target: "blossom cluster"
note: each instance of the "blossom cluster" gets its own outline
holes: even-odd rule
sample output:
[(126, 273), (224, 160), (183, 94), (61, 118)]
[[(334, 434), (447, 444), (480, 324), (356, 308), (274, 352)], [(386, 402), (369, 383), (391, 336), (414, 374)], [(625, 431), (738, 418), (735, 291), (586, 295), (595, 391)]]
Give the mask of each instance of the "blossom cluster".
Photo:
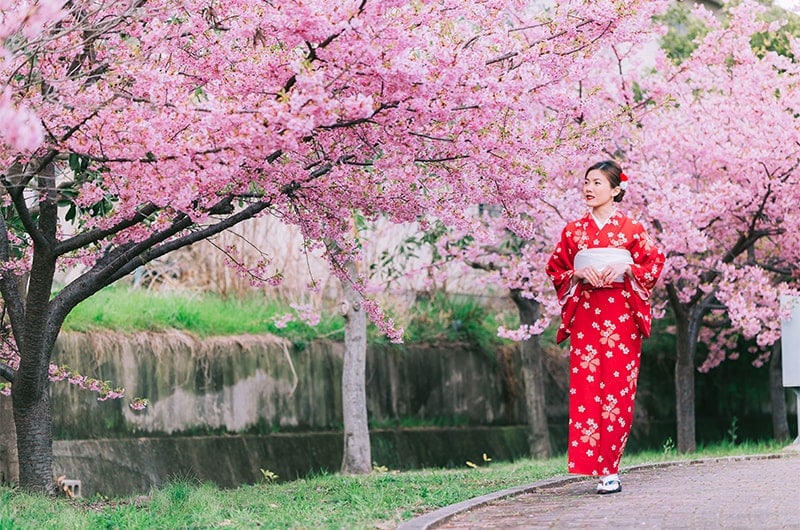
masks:
[[(52, 297), (47, 310), (57, 307), (61, 316), (107, 281), (131, 271), (138, 263), (215, 234), (256, 215), (272, 215), (301, 229), (308, 251), (322, 250), (334, 270), (358, 254), (359, 241), (353, 234), (353, 216), (368, 222), (382, 215), (394, 222), (440, 222), (496, 250), (506, 274), (495, 278), (527, 296), (539, 297), (540, 244), (516, 245), (521, 240), (551, 236), (555, 221), (545, 211), (566, 211), (561, 200), (551, 200), (542, 176), (555, 174), (557, 165), (602, 147), (601, 134), (612, 120), (601, 92), (579, 89), (603, 51), (633, 48), (647, 37), (644, 29), (665, 1), (625, 0), (567, 0), (536, 9), (526, 0), (472, 2), (254, 1), (159, 0), (133, 3), (91, 0), (19, 2), (0, 0), (3, 86), (0, 95), (0, 156), (7, 167), (24, 168), (19, 180), (32, 206), (46, 212), (51, 197), (33, 174), (42, 156), (56, 163), (56, 181), (51, 190), (68, 210), (51, 236), (60, 267), (86, 271)], [(8, 225), (5, 271), (23, 272), (31, 263), (31, 242), (45, 237), (25, 222)], [(231, 249), (225, 249), (232, 267), (257, 283), (279, 284), (283, 276), (267, 255), (247, 264)], [(363, 297), (366, 313), (392, 341), (402, 341), (402, 331), (377, 303), (367, 283), (351, 278)], [(68, 381), (108, 399), (121, 396), (122, 390), (66, 367), (50, 367), (50, 379)], [(483, 228), (473, 212), (480, 204), (504, 211), (496, 226)], [(2, 204), (24, 207), (16, 184), (7, 184)], [(463, 255), (478, 262), (488, 257), (466, 248)], [(298, 306), (299, 317), (315, 323), (313, 312)], [(519, 249), (519, 257), (510, 257), (509, 249)]]
[[(49, 379), (53, 382), (64, 381), (79, 388), (98, 394), (97, 401), (105, 401), (111, 399), (120, 399), (125, 397), (125, 389), (117, 387), (112, 387), (110, 381), (104, 381), (84, 375), (66, 365), (49, 364)], [(139, 411), (145, 409), (149, 404), (149, 399), (138, 397), (133, 399), (128, 403), (131, 409)], [(6, 391), (10, 390), (10, 384), (6, 384), (2, 391)]]

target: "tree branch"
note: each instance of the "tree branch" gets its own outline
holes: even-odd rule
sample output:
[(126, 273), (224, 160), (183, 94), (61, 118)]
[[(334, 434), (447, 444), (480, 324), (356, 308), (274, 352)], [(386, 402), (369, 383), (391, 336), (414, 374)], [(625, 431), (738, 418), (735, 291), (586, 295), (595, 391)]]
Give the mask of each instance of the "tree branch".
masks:
[[(171, 240), (157, 247), (152, 247), (138, 257), (146, 263), (179, 249), (209, 238), (221, 232), (230, 228), (243, 221), (251, 218), (270, 206), (270, 202), (260, 202), (251, 205), (239, 212), (217, 223), (191, 232), (185, 236)], [(132, 272), (141, 264), (131, 262), (110, 278), (109, 284), (114, 282)]]
[(451, 138), (443, 137), (438, 137), (426, 134), (413, 131), (409, 131), (409, 134), (415, 136), (427, 139), (446, 142), (452, 143), (455, 141)]
[(676, 314), (676, 316), (686, 318), (688, 315), (688, 308), (687, 304), (681, 303), (678, 295), (677, 288), (674, 284), (667, 284), (666, 288), (668, 299), (673, 310)]
[(450, 156), (447, 156), (439, 158), (415, 158), (413, 162), (424, 163), (437, 163), (465, 159), (470, 157), (467, 155), (454, 155)]
[[(7, 175), (3, 175), (0, 179), (8, 195), (11, 199), (15, 210), (25, 230), (31, 237), (34, 243), (45, 245), (46, 241), (44, 237), (38, 229), (32, 215), (24, 198), (24, 185), (19, 185), (14, 183), (9, 180)], [(28, 179), (32, 178), (27, 176), (22, 179)]]
[(181, 214), (168, 228), (153, 234), (144, 241), (118, 247), (110, 252), (90, 270), (64, 288), (51, 302), (52, 310), (47, 329), (58, 329), (66, 316), (77, 304), (109, 285), (129, 274), (139, 267), (177, 249), (182, 248), (217, 234), (245, 220), (251, 218), (270, 206), (271, 203), (262, 201), (251, 205), (219, 222), (201, 229), (195, 230), (174, 239), (170, 239), (182, 231), (190, 228), (194, 221), (187, 215)]
[(57, 244), (54, 250), (55, 255), (59, 256), (86, 246), (99, 241), (109, 236), (120, 232), (141, 222), (160, 209), (152, 203), (147, 203), (140, 208), (138, 213), (129, 219), (126, 219), (107, 229), (96, 229), (76, 235)]
[(16, 370), (12, 369), (11, 367), (4, 363), (0, 362), (0, 377), (4, 378), (7, 381), (13, 384), (16, 380), (17, 374)]
[(612, 25), (611, 20), (599, 35), (593, 39), (576, 48), (574, 48), (565, 52), (556, 52), (557, 55), (561, 56), (565, 56), (574, 54), (592, 45), (599, 40), (608, 32)]

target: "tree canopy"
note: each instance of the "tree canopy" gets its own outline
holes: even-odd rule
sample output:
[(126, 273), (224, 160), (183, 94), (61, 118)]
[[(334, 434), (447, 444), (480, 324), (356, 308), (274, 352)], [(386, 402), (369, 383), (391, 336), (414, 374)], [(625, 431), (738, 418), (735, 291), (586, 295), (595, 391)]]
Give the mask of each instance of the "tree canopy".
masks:
[[(542, 192), (529, 181), (541, 161), (560, 149), (582, 152), (598, 140), (574, 128), (594, 100), (574, 91), (572, 81), (585, 76), (600, 47), (637, 42), (660, 2), (572, 0), (536, 8), (523, 1), (342, 1), (297, 0), (286, 2), (163, 0), (110, 2), (41, 0), (0, 3), (4, 16), (0, 34), (4, 43), (1, 112), (3, 215), (0, 219), (0, 289), (9, 326), (0, 374), (11, 383), (23, 488), (50, 490), (52, 460), (49, 430), (50, 351), (66, 315), (81, 301), (156, 258), (216, 234), (254, 216), (272, 214), (301, 228), (310, 246), (324, 246), (333, 268), (346, 278), (343, 265), (358, 251), (349, 224), (353, 210), (368, 218), (382, 214), (397, 222), (433, 217), (452, 227), (468, 227), (470, 205), (537, 199)], [(237, 263), (255, 281), (280, 282), (267, 256), (258, 263)], [(80, 266), (81, 275), (53, 294), (55, 271)], [(399, 340), (392, 324), (369, 299), (364, 307), (388, 335)]]

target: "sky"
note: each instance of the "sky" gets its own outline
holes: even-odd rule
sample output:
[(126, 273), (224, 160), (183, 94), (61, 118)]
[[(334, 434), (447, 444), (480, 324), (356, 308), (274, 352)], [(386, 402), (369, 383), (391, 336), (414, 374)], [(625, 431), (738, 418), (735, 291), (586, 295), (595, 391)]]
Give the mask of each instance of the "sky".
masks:
[(800, 0), (775, 0), (774, 4), (795, 12), (800, 12)]

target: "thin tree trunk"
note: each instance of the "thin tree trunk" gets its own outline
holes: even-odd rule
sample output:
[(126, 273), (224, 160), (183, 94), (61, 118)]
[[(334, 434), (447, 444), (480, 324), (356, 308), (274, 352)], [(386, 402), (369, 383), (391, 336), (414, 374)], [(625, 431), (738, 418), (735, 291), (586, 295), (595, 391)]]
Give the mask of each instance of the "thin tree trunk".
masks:
[(676, 409), (677, 429), (677, 448), (680, 453), (694, 452), (696, 448), (695, 388), (695, 365), (694, 360), (696, 348), (697, 333), (692, 331), (697, 325), (692, 323), (690, 312), (674, 310), (676, 321), (676, 353), (675, 376)]
[(782, 345), (780, 339), (773, 344), (769, 368), (770, 390), (771, 410), (774, 438), (779, 441), (785, 441), (790, 439), (790, 434), (788, 422), (785, 390), (783, 386), (782, 373)]
[(18, 483), (19, 479), (19, 463), (17, 450), (16, 431), (14, 423), (13, 410), (11, 399), (2, 395), (0, 398), (0, 485), (9, 486)]
[[(366, 401), (366, 341), (367, 319), (360, 294), (356, 292), (348, 281), (343, 281), (344, 298), (343, 311), (345, 318), (345, 347), (342, 386), (344, 434), (344, 447), (341, 471), (344, 474), (365, 474), (372, 471), (371, 452)], [(356, 273), (354, 264), (350, 261), (347, 268), (349, 276), (355, 281)]]
[[(525, 393), (528, 427), (527, 435), (530, 455), (535, 458), (549, 458), (552, 454), (546, 410), (545, 374), (542, 356), (542, 351), (539, 336), (534, 336), (521, 342), (520, 350), (521, 356), (521, 367), (525, 389)], [(540, 315), (540, 304), (532, 299), (522, 297), (519, 290), (511, 289), (511, 297), (518, 309), (521, 324), (533, 325), (538, 319)]]

